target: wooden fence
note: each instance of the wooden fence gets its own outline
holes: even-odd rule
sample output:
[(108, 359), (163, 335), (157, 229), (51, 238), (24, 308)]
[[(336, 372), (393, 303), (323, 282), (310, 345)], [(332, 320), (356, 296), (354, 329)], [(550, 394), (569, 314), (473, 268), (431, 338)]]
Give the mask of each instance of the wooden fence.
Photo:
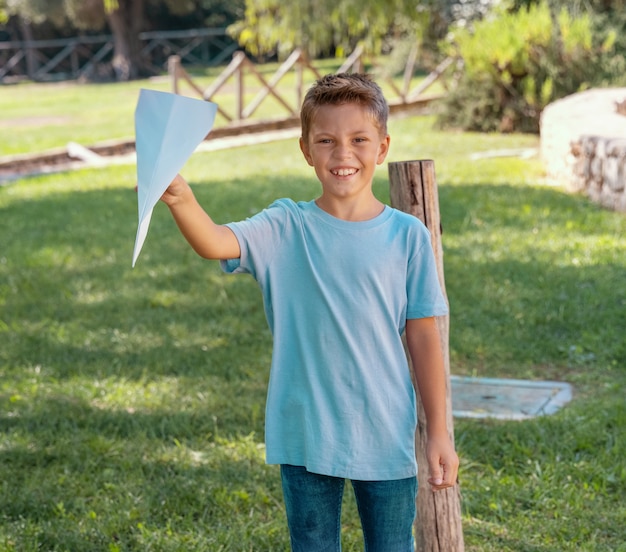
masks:
[[(112, 60), (114, 45), (113, 38), (110, 34), (59, 39), (18, 42), (0, 42), (0, 84), (24, 78), (36, 81), (64, 80), (77, 79), (97, 74), (97, 65)], [(167, 60), (171, 55), (178, 55), (183, 62), (194, 65), (213, 66), (223, 64), (237, 49), (237, 43), (228, 36), (224, 28), (208, 28), (191, 30), (146, 32), (139, 35), (142, 46), (142, 54), (147, 63), (156, 73), (166, 70)]]
[[(229, 124), (236, 126), (251, 119), (266, 98), (272, 97), (283, 112), (281, 120), (288, 126), (298, 124), (299, 109), (303, 98), (303, 90), (305, 83), (305, 73), (309, 72), (314, 80), (321, 77), (319, 70), (308, 59), (301, 49), (296, 49), (280, 66), (271, 78), (264, 77), (257, 69), (254, 63), (241, 51), (235, 52), (231, 62), (208, 88), (204, 89), (200, 87), (183, 67), (182, 60), (179, 56), (171, 56), (168, 63), (172, 92), (179, 94), (183, 83), (190, 87), (200, 98), (217, 103), (219, 114), (223, 116)], [(426, 94), (427, 90), (444, 75), (446, 71), (453, 63), (453, 58), (447, 58), (426, 77), (417, 87), (410, 88), (416, 68), (416, 55), (409, 55), (400, 87), (392, 78), (383, 79), (392, 93), (387, 98), (391, 112), (417, 110), (425, 107), (433, 101), (441, 98), (443, 94)], [(352, 71), (361, 71), (365, 65), (364, 54), (362, 48), (357, 48), (338, 69), (337, 73)], [(227, 112), (217, 97), (219, 93), (228, 84), (234, 85), (235, 99), (234, 112)], [(285, 86), (279, 90), (277, 84), (290, 72), (295, 72), (295, 97), (291, 99), (285, 96)], [(245, 101), (247, 94), (252, 88), (259, 89), (253, 99), (246, 105)], [(246, 75), (253, 78), (252, 85)], [(227, 93), (232, 94), (232, 87)], [(247, 131), (251, 130), (247, 124)]]
[[(214, 101), (225, 124), (218, 123), (207, 136), (208, 140), (234, 137), (239, 135), (298, 128), (300, 123), (299, 112), (305, 86), (321, 75), (319, 69), (307, 59), (301, 50), (296, 49), (270, 78), (265, 77), (243, 52), (235, 51), (230, 63), (206, 89), (201, 88), (183, 67), (183, 58), (178, 55), (170, 56), (167, 62), (173, 93), (181, 93), (182, 86), (186, 84), (201, 99)], [(401, 85), (390, 79), (384, 79), (388, 88), (386, 95), (391, 113), (404, 112), (420, 112), (432, 102), (442, 97), (444, 93), (426, 94), (427, 89), (444, 76), (455, 60), (446, 59), (415, 87), (411, 88), (415, 70), (415, 58), (409, 55)], [(76, 166), (75, 151), (71, 156), (66, 147), (48, 152), (15, 156), (0, 160), (0, 182), (4, 176), (8, 178), (54, 167), (58, 170)], [(89, 151), (79, 148), (78, 154), (83, 164), (93, 153), (103, 157), (111, 157), (132, 152), (135, 147), (134, 139), (124, 139), (89, 146)], [(364, 68), (365, 62), (362, 50), (357, 49), (346, 59), (336, 72), (359, 71)], [(295, 71), (295, 97), (289, 97), (289, 86), (277, 84), (291, 71)], [(268, 97), (274, 98), (274, 106), (264, 111), (272, 113), (272, 118), (257, 116), (257, 110)], [(235, 82), (234, 89), (223, 90), (231, 81)], [(254, 98), (246, 105), (247, 90), (249, 98), (256, 91)], [(224, 103), (217, 96), (224, 91)], [(234, 113), (225, 107), (234, 105)], [(247, 75), (257, 81), (251, 83)]]

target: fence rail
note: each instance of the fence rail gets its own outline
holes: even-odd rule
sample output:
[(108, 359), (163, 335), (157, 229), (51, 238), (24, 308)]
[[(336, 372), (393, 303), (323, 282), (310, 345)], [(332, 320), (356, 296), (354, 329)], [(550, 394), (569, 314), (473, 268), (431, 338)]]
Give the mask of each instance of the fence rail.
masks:
[[(110, 62), (113, 56), (114, 41), (112, 35), (99, 35), (64, 39), (0, 42), (0, 84), (24, 78), (36, 81), (67, 80), (91, 77), (98, 74), (98, 64)], [(143, 32), (138, 36), (142, 44), (142, 54), (147, 64), (156, 72), (161, 72), (167, 69), (167, 61), (170, 56), (178, 55), (184, 63), (191, 65), (213, 66), (223, 64), (237, 49), (237, 44), (226, 32), (225, 28), (208, 28), (191, 30)]]
[[(299, 109), (303, 97), (304, 75), (305, 71), (311, 73), (314, 78), (320, 78), (320, 72), (301, 50), (297, 47), (281, 65), (271, 78), (267, 79), (257, 69), (255, 64), (241, 51), (235, 52), (230, 63), (208, 88), (203, 89), (184, 68), (180, 56), (169, 56), (168, 67), (172, 92), (180, 95), (183, 84), (187, 85), (199, 98), (219, 104), (218, 113), (224, 117), (229, 125), (237, 126), (244, 122), (249, 122), (261, 104), (270, 96), (276, 101), (278, 110), (283, 112), (281, 119), (283, 123), (299, 124)], [(387, 98), (391, 112), (420, 110), (426, 107), (432, 102), (442, 98), (443, 94), (426, 94), (425, 92), (436, 82), (444, 79), (444, 75), (454, 62), (454, 58), (446, 58), (422, 81), (411, 90), (411, 83), (416, 67), (416, 56), (410, 54), (405, 65), (403, 84), (398, 87), (390, 76), (384, 80), (394, 93)], [(357, 47), (353, 53), (346, 59), (337, 72), (354, 71), (361, 71), (365, 65), (365, 56), (362, 47)], [(280, 80), (289, 72), (295, 72), (295, 105), (284, 93), (284, 89), (277, 87)], [(234, 111), (227, 111), (216, 97), (227, 83), (231, 83), (228, 94), (234, 89), (235, 101)], [(246, 105), (246, 98), (252, 89), (259, 89), (253, 99)], [(269, 121), (260, 120), (255, 122), (261, 129)], [(246, 74), (253, 79), (253, 83), (249, 84)]]

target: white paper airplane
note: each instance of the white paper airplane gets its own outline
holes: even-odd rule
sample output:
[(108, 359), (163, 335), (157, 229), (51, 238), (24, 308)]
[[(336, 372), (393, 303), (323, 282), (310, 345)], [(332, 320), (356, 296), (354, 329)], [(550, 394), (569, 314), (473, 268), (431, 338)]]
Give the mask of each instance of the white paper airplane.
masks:
[(134, 267), (147, 235), (153, 209), (173, 179), (197, 147), (204, 139), (212, 128), (217, 110), (216, 104), (175, 94), (145, 89), (141, 89), (135, 112), (135, 120), (137, 171), (138, 223), (132, 263)]

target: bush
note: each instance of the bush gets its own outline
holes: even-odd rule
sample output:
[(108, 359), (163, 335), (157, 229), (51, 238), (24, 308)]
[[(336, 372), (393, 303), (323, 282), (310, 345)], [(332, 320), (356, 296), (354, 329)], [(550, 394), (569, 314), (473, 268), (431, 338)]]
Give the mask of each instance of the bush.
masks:
[(463, 59), (463, 73), (457, 85), (445, 101), (438, 123), (444, 127), (458, 127), (468, 130), (510, 132), (514, 131), (538, 132), (540, 115), (544, 107), (550, 102), (600, 82), (605, 74), (606, 63), (604, 59), (615, 41), (615, 33), (609, 33), (602, 44), (595, 44), (592, 19), (587, 13), (573, 17), (564, 7), (557, 13), (551, 11), (547, 3), (543, 1), (517, 12), (498, 11), (494, 16), (476, 23), (472, 29), (462, 28), (454, 32), (445, 46), (447, 53)]

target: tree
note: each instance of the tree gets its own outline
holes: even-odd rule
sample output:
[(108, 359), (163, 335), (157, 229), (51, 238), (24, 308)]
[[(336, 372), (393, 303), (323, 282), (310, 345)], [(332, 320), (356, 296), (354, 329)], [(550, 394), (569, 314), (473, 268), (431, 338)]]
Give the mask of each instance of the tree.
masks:
[(145, 73), (139, 46), (139, 33), (142, 29), (144, 18), (144, 0), (6, 0), (9, 13), (19, 16), (22, 21), (23, 33), (26, 39), (30, 39), (30, 24), (37, 24), (47, 21), (59, 28), (69, 22), (78, 29), (99, 30), (109, 26), (114, 36), (114, 55), (112, 65), (117, 80), (129, 80)]
[(452, 19), (462, 16), (472, 16), (480, 12), (480, 8), (491, 4), (491, 0), (464, 0), (456, 2), (449, 0), (300, 0), (285, 2), (279, 0), (245, 0), (245, 11), (244, 18), (231, 27), (230, 31), (249, 52), (257, 56), (289, 53), (296, 47), (304, 48), (311, 57), (336, 52), (341, 54), (353, 50), (357, 43), (361, 43), (371, 53), (381, 53), (390, 39), (408, 35), (418, 39), (430, 33), (440, 39), (444, 34), (448, 24)]
[[(221, 0), (191, 0), (184, 2), (177, 0), (89, 0), (94, 3), (104, 3), (105, 10), (109, 26), (114, 36), (114, 49), (113, 68), (118, 80), (127, 80), (149, 75), (151, 73), (142, 57), (139, 35), (144, 29), (146, 18), (146, 10), (151, 10), (159, 4), (163, 5), (171, 14), (179, 16), (196, 11), (203, 14), (216, 10), (226, 10), (227, 18), (230, 10), (235, 11), (238, 5), (238, 1), (225, 2)], [(83, 5), (86, 0), (64, 0), (75, 5)]]
[[(213, 9), (224, 9), (226, 3), (222, 0), (189, 0), (185, 2), (174, 0), (0, 0), (0, 14), (5, 3), (7, 13), (19, 16), (23, 23), (22, 28), (26, 39), (33, 39), (30, 35), (30, 24), (48, 21), (61, 28), (68, 22), (78, 29), (99, 31), (108, 27), (114, 38), (114, 52), (111, 71), (117, 80), (124, 81), (150, 75), (151, 71), (142, 56), (139, 35), (145, 28), (149, 20), (147, 14), (163, 6), (174, 15), (180, 15), (195, 11), (205, 14)], [(228, 4), (228, 10), (235, 11), (241, 0), (236, 0)]]
[(114, 55), (112, 64), (117, 80), (124, 81), (136, 78), (151, 73), (145, 69), (144, 61), (141, 56), (141, 45), (139, 39), (139, 34), (142, 30), (144, 19), (144, 0), (105, 0), (109, 25), (114, 37)]

